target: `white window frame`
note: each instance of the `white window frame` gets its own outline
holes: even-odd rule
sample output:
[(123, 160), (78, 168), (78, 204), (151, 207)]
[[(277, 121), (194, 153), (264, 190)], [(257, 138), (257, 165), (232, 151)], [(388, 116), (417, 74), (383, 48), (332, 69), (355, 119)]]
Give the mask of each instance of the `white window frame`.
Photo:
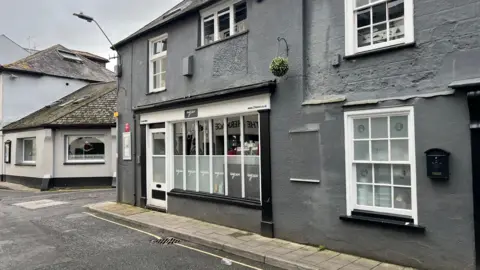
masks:
[[(201, 17), (201, 46), (208, 45), (205, 44), (204, 29), (204, 20), (205, 18), (213, 15), (214, 27), (214, 42), (219, 41), (219, 16), (218, 12), (224, 9), (229, 8), (229, 12), (230, 16), (229, 18), (230, 22), (230, 36), (233, 36), (235, 33), (235, 13), (234, 6), (239, 3), (246, 0), (229, 0), (227, 1), (223, 1), (213, 6), (200, 11)], [(225, 14), (228, 12), (223, 12), (220, 16)], [(248, 14), (247, 19), (248, 21)], [(248, 8), (247, 11), (248, 13)]]
[[(105, 162), (106, 158), (106, 149), (107, 151), (105, 140), (105, 136), (103, 135), (92, 134), (88, 135), (81, 134), (79, 135), (74, 135), (70, 134), (72, 135), (65, 135), (65, 149), (64, 147), (65, 155), (65, 162), (68, 163), (92, 163)], [(81, 160), (69, 159), (69, 152), (68, 154), (69, 146), (69, 138), (72, 137), (93, 137), (100, 141), (102, 141), (104, 145), (104, 157), (105, 158), (101, 159)]]
[[(349, 56), (368, 51), (404, 44), (414, 43), (414, 0), (404, 0), (404, 27), (405, 31), (403, 39), (398, 39), (359, 48), (358, 49), (357, 30), (357, 25), (356, 10), (374, 6), (389, 1), (387, 0), (377, 0), (377, 2), (363, 6), (359, 8), (356, 8), (356, 0), (345, 0), (345, 55)], [(389, 24), (387, 23), (387, 31), (389, 31)], [(388, 13), (387, 15), (387, 20), (388, 22)]]
[[(344, 116), (345, 140), (345, 157), (346, 179), (346, 189), (347, 215), (351, 215), (352, 211), (357, 210), (363, 210), (375, 212), (382, 214), (390, 214), (406, 216), (410, 217), (414, 220), (414, 224), (418, 225), (416, 170), (415, 141), (414, 109), (411, 106), (403, 107), (379, 109), (345, 112)], [(403, 209), (398, 209), (370, 206), (357, 205), (357, 195), (355, 179), (352, 168), (354, 159), (353, 129), (354, 127), (353, 120), (358, 118), (390, 116), (408, 116), (408, 124), (409, 158), (408, 162), (398, 162), (394, 161), (376, 162), (367, 161), (368, 164), (374, 163), (395, 164), (406, 164), (410, 165), (411, 183), (411, 210)]]
[[(168, 34), (164, 34), (162, 35), (149, 40), (149, 91), (150, 93), (154, 92), (158, 92), (165, 91), (166, 89), (166, 75), (165, 78), (165, 87), (155, 88), (154, 90), (153, 69), (153, 65), (154, 61), (159, 60), (166, 58), (168, 63), (167, 52), (168, 48), (168, 46), (166, 51), (162, 52), (159, 53), (155, 55), (154, 52), (154, 44), (163, 40), (168, 39)], [(164, 69), (160, 66), (160, 70)]]
[[(29, 164), (36, 164), (36, 138), (32, 137), (33, 138), (23, 138), (22, 141), (22, 163)], [(25, 160), (25, 142), (27, 141), (32, 141), (32, 152), (35, 151), (35, 155), (33, 160)]]

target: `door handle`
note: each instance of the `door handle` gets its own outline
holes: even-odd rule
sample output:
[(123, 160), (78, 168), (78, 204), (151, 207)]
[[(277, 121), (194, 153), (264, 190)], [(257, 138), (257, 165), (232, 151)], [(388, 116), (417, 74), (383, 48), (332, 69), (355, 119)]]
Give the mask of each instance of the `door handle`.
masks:
[(158, 184), (157, 183), (156, 188), (162, 188), (162, 185)]

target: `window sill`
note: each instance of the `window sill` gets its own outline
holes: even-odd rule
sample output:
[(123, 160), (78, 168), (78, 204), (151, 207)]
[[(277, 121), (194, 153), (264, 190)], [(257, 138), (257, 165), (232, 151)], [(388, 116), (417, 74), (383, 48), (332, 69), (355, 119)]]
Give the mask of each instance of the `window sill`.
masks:
[(223, 195), (200, 192), (187, 191), (178, 189), (174, 189), (167, 194), (170, 196), (188, 198), (205, 201), (215, 203), (225, 204), (238, 206), (248, 208), (254, 209), (261, 210), (262, 206), (259, 200), (245, 199), (241, 198), (229, 197)]
[(166, 91), (167, 90), (165, 87), (164, 89), (152, 91), (150, 91), (145, 95), (151, 95), (161, 93)]
[(247, 34), (249, 31), (250, 30), (246, 30), (239, 33), (233, 35), (224, 39), (215, 41), (206, 45), (204, 45), (200, 46), (195, 49), (197, 51), (216, 44), (230, 40), (243, 35)]
[(417, 44), (414, 42), (409, 42), (411, 43), (406, 43), (402, 44), (389, 46), (377, 49), (367, 51), (354, 54), (342, 57), (346, 60), (350, 60), (367, 56), (375, 54), (382, 53), (389, 51), (398, 50), (405, 48), (413, 47)]
[(36, 165), (36, 163), (16, 163), (15, 166), (30, 166), (35, 167)]
[(399, 216), (382, 214), (373, 213), (371, 212), (354, 210), (350, 216), (345, 215), (338, 217), (342, 220), (347, 222), (358, 223), (370, 224), (380, 226), (380, 227), (391, 228), (421, 233), (425, 232), (426, 228), (423, 226), (416, 225), (413, 223), (413, 219)]
[(105, 161), (99, 161), (95, 162), (64, 162), (63, 165), (101, 165), (105, 164)]

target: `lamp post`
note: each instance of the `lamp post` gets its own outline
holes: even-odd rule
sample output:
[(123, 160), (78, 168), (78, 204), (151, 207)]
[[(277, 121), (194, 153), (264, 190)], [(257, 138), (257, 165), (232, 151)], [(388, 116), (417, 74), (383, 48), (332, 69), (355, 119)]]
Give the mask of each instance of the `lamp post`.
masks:
[[(103, 34), (110, 44), (112, 49), (117, 52), (117, 69), (121, 69), (120, 68), (121, 66), (121, 61), (119, 53), (107, 35), (96, 20), (93, 17), (83, 14), (83, 12), (79, 12), (81, 13), (73, 13), (73, 15), (77, 17), (90, 23), (93, 21), (97, 26)], [(119, 131), (118, 124), (119, 126), (118, 115), (118, 101), (117, 103), (117, 111), (115, 114), (116, 124), (116, 128), (117, 152), (117, 156), (115, 172), (115, 177), (116, 185), (117, 201), (119, 201), (119, 197), (120, 193), (118, 178), (119, 180), (118, 173), (118, 163), (119, 143), (121, 138), (119, 135)], [(118, 94), (120, 85), (119, 82), (119, 76), (117, 75), (117, 102), (118, 100)], [(117, 72), (118, 75), (119, 70)], [(113, 182), (112, 185), (113, 187)]]

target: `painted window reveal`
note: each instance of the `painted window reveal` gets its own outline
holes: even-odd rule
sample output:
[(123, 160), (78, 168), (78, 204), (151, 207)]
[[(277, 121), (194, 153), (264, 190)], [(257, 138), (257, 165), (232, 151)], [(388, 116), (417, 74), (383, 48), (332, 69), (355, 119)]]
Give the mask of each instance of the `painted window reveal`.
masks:
[(346, 15), (346, 37), (347, 35), (346, 47), (347, 55), (394, 45), (413, 42), (414, 37), (413, 28), (413, 0), (345, 0), (347, 12)]
[(68, 162), (105, 162), (105, 147), (104, 140), (103, 136), (93, 136), (66, 136), (67, 152), (66, 158)]
[(247, 30), (247, 6), (246, 1), (230, 1), (221, 5), (217, 5), (202, 12), (202, 45), (206, 45), (216, 41), (224, 39), (234, 34), (242, 32)]
[(25, 163), (35, 163), (36, 161), (36, 139), (34, 138), (26, 138), (22, 139), (22, 162)]
[(246, 115), (224, 118), (219, 118), (185, 122), (173, 124), (174, 140), (174, 184), (175, 188), (199, 192), (219, 194), (234, 197), (260, 200), (260, 167), (259, 136), (259, 122), (258, 115)]
[(395, 214), (406, 215), (416, 219), (415, 160), (413, 121), (413, 108), (401, 108), (393, 110), (377, 110), (361, 112), (352, 112), (346, 113), (346, 129), (347, 186), (347, 194), (349, 201), (349, 210), (364, 210)]
[(149, 74), (149, 92), (155, 92), (162, 91), (166, 89), (166, 83), (167, 61), (167, 36), (163, 34), (163, 36), (155, 38), (150, 41), (150, 50), (149, 57), (150, 61)]

